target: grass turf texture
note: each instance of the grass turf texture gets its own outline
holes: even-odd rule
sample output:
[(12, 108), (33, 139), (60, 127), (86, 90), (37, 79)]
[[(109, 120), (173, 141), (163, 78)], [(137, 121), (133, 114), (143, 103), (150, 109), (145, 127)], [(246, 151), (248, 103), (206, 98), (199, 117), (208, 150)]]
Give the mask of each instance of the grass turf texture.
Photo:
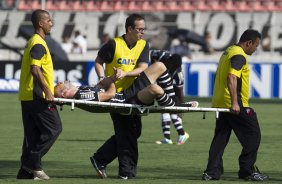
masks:
[[(139, 155), (138, 178), (127, 182), (134, 183), (150, 183), (159, 184), (172, 183), (183, 184), (191, 183), (195, 184), (200, 183), (205, 183), (201, 179), (202, 173), (206, 166), (209, 148), (213, 134), (215, 113), (207, 113), (205, 121), (202, 118), (202, 113), (186, 113), (183, 118), (184, 129), (190, 133), (190, 138), (183, 146), (171, 145), (156, 145), (155, 141), (162, 138), (159, 114), (152, 114), (143, 117), (143, 128), (142, 135), (139, 139)], [(117, 179), (118, 165), (116, 160), (107, 167), (109, 179), (102, 181), (96, 177), (96, 174), (90, 162), (89, 158), (95, 151), (113, 132), (112, 122), (108, 114), (88, 113), (78, 109), (72, 112), (67, 105), (60, 114), (63, 122), (63, 131), (56, 143), (49, 152), (43, 159), (43, 166), (46, 173), (50, 175), (51, 180), (43, 182), (53, 184), (91, 184), (101, 182), (109, 184), (116, 183), (124, 183), (124, 181)], [(1, 115), (0, 120), (1, 127), (0, 132), (0, 143), (1, 147), (0, 156), (0, 183), (31, 183), (31, 181), (16, 180), (15, 178), (20, 164), (19, 161), (23, 136), (23, 130), (21, 116), (20, 104), (17, 98), (17, 94), (8, 94), (0, 93), (0, 99), (1, 103), (0, 108)], [(270, 180), (263, 183), (282, 183), (282, 169), (281, 164), (282, 146), (281, 142), (282, 138), (281, 129), (282, 131), (281, 110), (281, 101), (273, 100), (268, 101), (264, 100), (256, 100), (251, 102), (251, 106), (256, 110), (260, 123), (262, 135), (261, 145), (259, 151), (257, 163), (262, 172), (270, 175)], [(242, 181), (237, 178), (238, 164), (238, 157), (242, 148), (233, 133), (230, 142), (225, 151), (224, 158), (225, 173), (220, 181), (208, 182), (211, 183), (237, 183)], [(209, 99), (199, 99), (201, 107), (210, 107)], [(176, 142), (178, 136), (172, 124), (171, 132), (173, 141)]]

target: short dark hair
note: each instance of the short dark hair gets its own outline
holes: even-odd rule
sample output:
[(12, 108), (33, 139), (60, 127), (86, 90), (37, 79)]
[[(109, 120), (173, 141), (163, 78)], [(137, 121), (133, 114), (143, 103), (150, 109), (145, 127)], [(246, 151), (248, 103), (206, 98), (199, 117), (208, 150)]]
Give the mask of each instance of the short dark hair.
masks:
[(37, 9), (39, 10), (35, 10), (31, 15), (31, 19), (33, 26), (35, 29), (38, 28), (39, 22), (40, 21), (42, 20), (44, 14), (48, 14), (48, 15), (50, 14), (46, 11), (41, 9)]
[(128, 17), (127, 18), (125, 24), (125, 28), (127, 33), (129, 27), (132, 26), (130, 27), (135, 28), (135, 21), (138, 20), (145, 20), (144, 17), (139, 14), (132, 14)]
[(251, 29), (247, 29), (241, 36), (239, 42), (244, 42), (248, 41), (252, 40), (250, 41), (254, 41), (258, 38), (261, 39), (261, 35), (257, 30)]

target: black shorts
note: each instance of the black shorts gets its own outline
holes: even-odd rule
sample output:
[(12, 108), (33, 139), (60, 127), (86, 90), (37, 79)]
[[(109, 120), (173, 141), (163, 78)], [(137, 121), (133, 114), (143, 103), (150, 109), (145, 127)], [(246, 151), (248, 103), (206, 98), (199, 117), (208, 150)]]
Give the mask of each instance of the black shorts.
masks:
[(148, 86), (152, 84), (144, 72), (142, 72), (134, 81), (132, 85), (127, 89), (123, 91), (123, 93), (125, 97), (125, 103), (138, 104), (142, 104), (138, 98), (137, 97), (137, 93)]

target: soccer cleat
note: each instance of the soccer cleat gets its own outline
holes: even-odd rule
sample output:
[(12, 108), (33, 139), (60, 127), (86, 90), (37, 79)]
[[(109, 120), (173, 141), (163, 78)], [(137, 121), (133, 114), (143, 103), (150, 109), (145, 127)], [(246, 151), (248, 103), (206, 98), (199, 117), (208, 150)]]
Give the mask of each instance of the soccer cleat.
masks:
[(218, 180), (218, 179), (211, 176), (204, 172), (202, 176), (202, 180), (208, 181), (211, 180)]
[(97, 176), (102, 179), (108, 178), (107, 177), (106, 170), (105, 166), (104, 166), (100, 164), (95, 160), (94, 156), (92, 156), (91, 155), (90, 160), (93, 166), (97, 173)]
[(187, 102), (181, 103), (178, 105), (181, 107), (196, 107), (194, 108), (198, 107), (199, 103), (200, 102), (194, 101), (189, 101), (191, 102)]
[(28, 168), (24, 166), (23, 165), (22, 169), (29, 173), (33, 175), (33, 179), (36, 180), (48, 180), (51, 178), (42, 170), (33, 170)]
[(172, 140), (170, 139), (164, 138), (160, 141), (156, 141), (156, 144), (173, 144)]
[(177, 145), (183, 145), (189, 138), (190, 137), (188, 133), (186, 131), (184, 135), (180, 135), (178, 141)]

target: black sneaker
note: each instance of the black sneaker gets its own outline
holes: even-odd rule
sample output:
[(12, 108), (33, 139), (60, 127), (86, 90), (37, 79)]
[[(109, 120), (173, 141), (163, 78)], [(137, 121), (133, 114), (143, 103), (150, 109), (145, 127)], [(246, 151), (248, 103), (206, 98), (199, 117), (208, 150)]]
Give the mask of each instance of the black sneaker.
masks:
[(189, 102), (180, 103), (179, 105), (181, 107), (198, 107), (199, 103), (196, 101), (191, 101)]
[(245, 177), (239, 179), (243, 179), (249, 181), (264, 181), (268, 179), (268, 176), (260, 173), (255, 172), (250, 175), (246, 177)]
[(21, 168), (20, 168), (16, 177), (16, 179), (34, 179), (34, 178), (33, 174), (32, 174)]
[(94, 156), (92, 156), (91, 155), (90, 160), (93, 166), (97, 173), (97, 176), (102, 179), (108, 178), (107, 177), (106, 170), (105, 166), (104, 166), (100, 164), (95, 160)]
[(202, 176), (202, 180), (208, 181), (211, 180), (218, 180), (218, 179), (211, 176), (204, 172)]
[(257, 166), (253, 166), (253, 173), (250, 175), (245, 177), (241, 177), (239, 176), (240, 179), (255, 181), (264, 181), (268, 179), (269, 177), (266, 175), (261, 173), (258, 168)]
[(268, 176), (264, 174), (261, 173), (256, 165), (254, 165), (252, 171), (253, 169), (253, 173), (250, 175), (245, 177), (241, 177), (239, 176), (240, 179), (255, 181), (264, 181), (268, 179)]
[(23, 166), (22, 165), (22, 169), (29, 173), (33, 175), (33, 179), (36, 180), (49, 180), (50, 178), (41, 168), (36, 170), (28, 168), (29, 167)]

